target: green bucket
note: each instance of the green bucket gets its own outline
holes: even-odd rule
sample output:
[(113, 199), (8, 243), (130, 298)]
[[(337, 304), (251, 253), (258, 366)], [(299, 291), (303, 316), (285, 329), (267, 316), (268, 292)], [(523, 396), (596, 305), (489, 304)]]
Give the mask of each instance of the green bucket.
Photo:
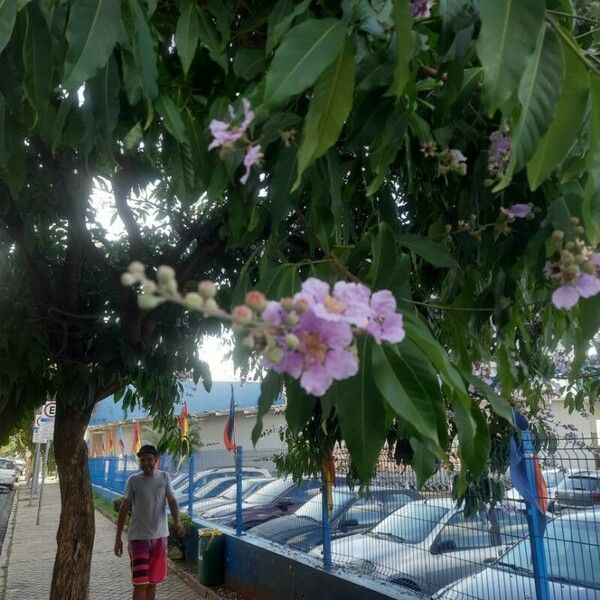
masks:
[(219, 529), (201, 529), (198, 533), (198, 579), (203, 585), (210, 586), (219, 585), (223, 583), (224, 575), (224, 537), (222, 533)]

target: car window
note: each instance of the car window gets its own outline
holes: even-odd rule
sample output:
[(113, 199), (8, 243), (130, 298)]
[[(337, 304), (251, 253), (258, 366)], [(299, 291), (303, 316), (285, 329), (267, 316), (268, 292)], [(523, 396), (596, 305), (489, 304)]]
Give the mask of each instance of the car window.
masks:
[(346, 512), (341, 521), (353, 522), (353, 525), (364, 526), (369, 526), (379, 521), (385, 516), (384, 507), (384, 503), (376, 498), (359, 498)]
[[(298, 509), (294, 514), (300, 517), (306, 517), (320, 523), (322, 520), (322, 501), (320, 496), (315, 496)], [(331, 517), (332, 520), (338, 517), (340, 513), (354, 496), (354, 494), (350, 492), (344, 492), (337, 490), (333, 490), (333, 511)]]
[(422, 542), (431, 532), (443, 516), (447, 513), (448, 509), (442, 506), (438, 506), (421, 502), (412, 502), (403, 506), (384, 519), (371, 530), (372, 534), (384, 537), (391, 537), (399, 541), (411, 543), (415, 543)]
[(431, 547), (434, 548), (439, 548), (441, 552), (446, 552), (491, 547), (492, 543), (490, 534), (491, 524), (484, 513), (467, 517), (466, 518), (462, 511), (451, 516)]
[(403, 492), (395, 491), (393, 492), (389, 492), (384, 495), (384, 499), (386, 506), (386, 511), (389, 513), (403, 506), (409, 502), (413, 501), (414, 498), (408, 494)]
[(15, 468), (14, 462), (4, 459), (0, 459), (0, 469), (3, 469), (14, 470)]
[(557, 487), (565, 478), (565, 474), (558, 471), (553, 472), (543, 472), (544, 478), (548, 487), (551, 488)]
[(303, 503), (314, 497), (320, 490), (320, 482), (312, 480), (306, 480), (288, 491), (285, 495), (293, 499), (297, 503)]
[[(596, 520), (591, 515), (589, 519), (571, 519), (559, 518), (549, 523), (544, 534), (544, 546), (549, 577), (588, 586), (600, 587), (600, 521)], [(500, 559), (499, 566), (505, 565), (512, 565), (525, 570), (532, 570), (530, 541), (526, 538), (510, 550)]]
[(594, 476), (574, 476), (569, 478), (569, 489), (574, 491), (597, 492), (600, 488), (600, 479)]
[(511, 511), (503, 510), (496, 510), (496, 516), (498, 523), (501, 545), (511, 545), (528, 535), (527, 517), (524, 510), (515, 510)]
[(292, 480), (278, 479), (262, 487), (248, 496), (246, 500), (248, 504), (255, 506), (265, 505), (273, 502), (276, 498), (285, 493), (287, 496), (287, 491), (293, 484)]

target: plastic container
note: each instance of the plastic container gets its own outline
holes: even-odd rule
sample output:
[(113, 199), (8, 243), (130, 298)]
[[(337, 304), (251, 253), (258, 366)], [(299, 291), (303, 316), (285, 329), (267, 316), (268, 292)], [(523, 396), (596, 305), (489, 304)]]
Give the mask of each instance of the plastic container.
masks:
[(201, 529), (198, 533), (198, 579), (203, 585), (212, 586), (223, 584), (224, 574), (224, 537), (222, 533), (219, 529)]

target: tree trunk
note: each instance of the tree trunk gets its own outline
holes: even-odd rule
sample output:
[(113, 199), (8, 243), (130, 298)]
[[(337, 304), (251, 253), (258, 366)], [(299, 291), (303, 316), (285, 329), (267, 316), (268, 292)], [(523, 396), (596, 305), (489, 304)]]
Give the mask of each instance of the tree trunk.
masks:
[(87, 600), (88, 596), (92, 553), (95, 531), (93, 502), (87, 463), (88, 455), (84, 435), (93, 407), (80, 411), (59, 400), (57, 406), (54, 439), (55, 455), (59, 479), (61, 499), (61, 513), (57, 537), (57, 550), (54, 566), (50, 600)]

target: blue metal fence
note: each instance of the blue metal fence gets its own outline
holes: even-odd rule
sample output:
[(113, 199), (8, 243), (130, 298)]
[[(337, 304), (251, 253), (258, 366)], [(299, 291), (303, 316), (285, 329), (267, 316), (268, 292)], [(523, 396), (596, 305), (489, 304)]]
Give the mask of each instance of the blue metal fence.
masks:
[[(419, 490), (412, 470), (398, 467), (387, 453), (382, 453), (377, 473), (366, 495), (348, 486), (349, 459), (342, 449), (336, 455), (336, 483), (333, 494), (333, 510), (329, 510), (326, 493), (321, 481), (308, 479), (299, 484), (277, 476), (271, 451), (239, 450), (237, 455), (224, 450), (202, 449), (186, 460), (162, 456), (160, 468), (171, 473), (179, 505), (197, 518), (234, 529), (237, 534), (263, 538), (309, 556), (324, 567), (386, 581), (415, 592), (415, 597), (432, 597), (438, 600), (550, 600), (600, 600), (600, 458), (594, 440), (564, 439), (538, 455), (548, 487), (546, 519), (526, 503), (512, 486), (508, 474), (490, 474), (491, 479), (502, 484), (505, 490), (503, 501), (495, 506), (483, 505), (468, 514), (451, 499), (452, 470), (440, 470)], [(91, 482), (122, 495), (128, 477), (137, 470), (137, 458), (121, 456), (89, 459)], [(525, 436), (523, 449), (533, 493), (538, 494), (533, 471), (533, 442)]]

